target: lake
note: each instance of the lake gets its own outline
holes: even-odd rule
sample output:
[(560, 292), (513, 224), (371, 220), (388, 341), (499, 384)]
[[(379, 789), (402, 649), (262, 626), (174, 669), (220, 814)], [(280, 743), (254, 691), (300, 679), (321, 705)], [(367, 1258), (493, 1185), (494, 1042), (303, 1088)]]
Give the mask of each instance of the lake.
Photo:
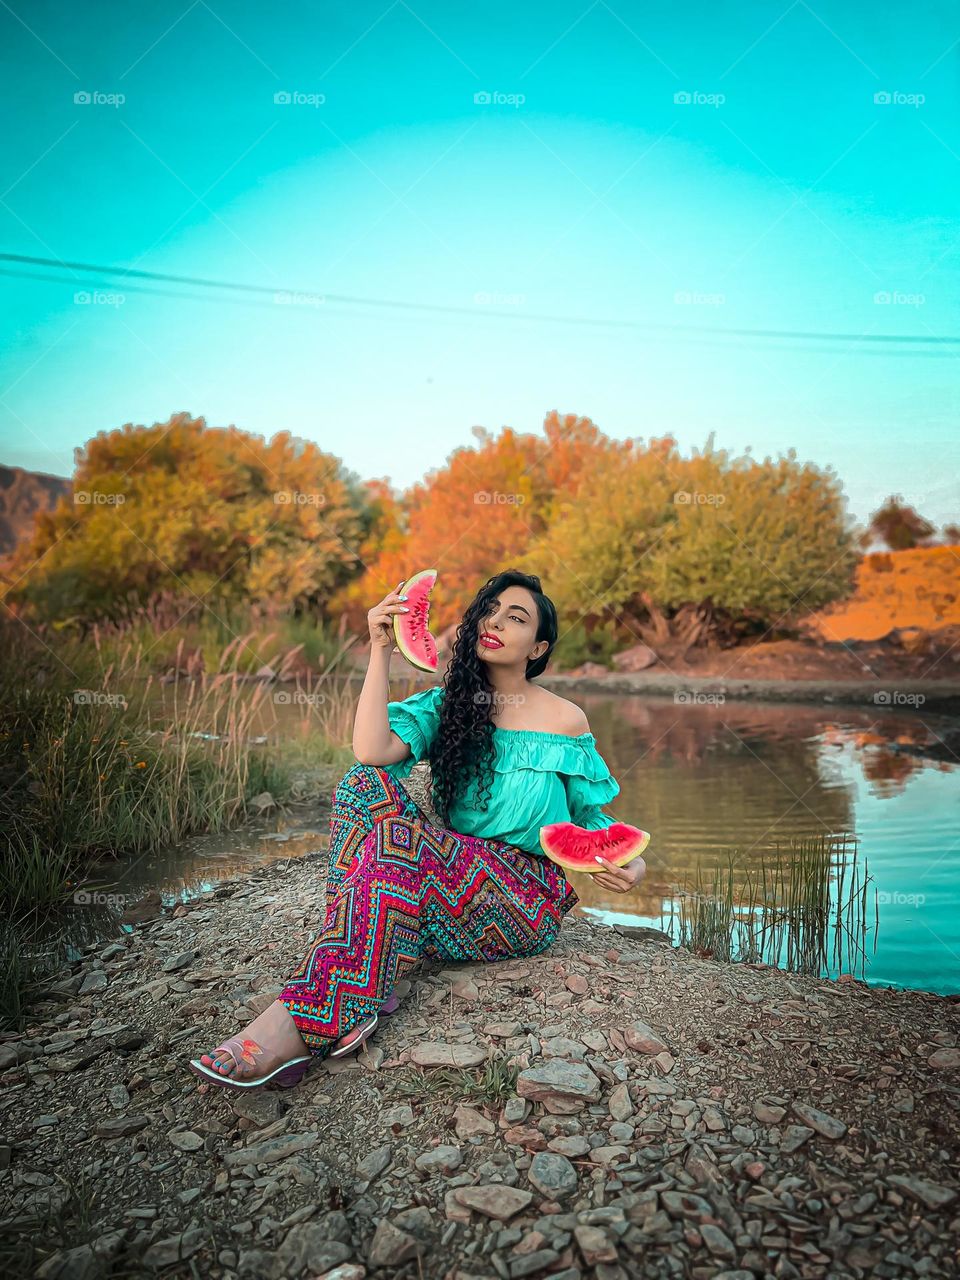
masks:
[[(623, 895), (601, 889), (588, 875), (571, 877), (581, 900), (575, 910), (613, 924), (655, 926), (678, 940), (680, 894), (693, 885), (698, 870), (709, 879), (713, 868), (732, 862), (735, 887), (794, 838), (821, 836), (854, 843), (857, 868), (869, 870), (867, 909), (855, 923), (855, 940), (819, 968), (824, 976), (850, 972), (870, 983), (924, 989), (944, 994), (960, 991), (960, 763), (935, 762), (910, 753), (910, 745), (935, 737), (947, 718), (876, 708), (703, 701), (676, 703), (671, 699), (589, 694), (574, 698), (586, 711), (599, 749), (622, 788), (608, 812), (651, 833), (646, 875), (638, 888)], [(134, 897), (158, 887), (169, 900), (189, 897), (251, 867), (314, 850), (329, 828), (323, 818), (297, 826), (267, 821), (264, 832), (194, 838), (183, 845), (116, 866), (114, 890)], [(117, 932), (104, 912), (84, 907), (73, 912), (72, 946)], [(782, 951), (762, 957), (772, 963), (785, 963)]]

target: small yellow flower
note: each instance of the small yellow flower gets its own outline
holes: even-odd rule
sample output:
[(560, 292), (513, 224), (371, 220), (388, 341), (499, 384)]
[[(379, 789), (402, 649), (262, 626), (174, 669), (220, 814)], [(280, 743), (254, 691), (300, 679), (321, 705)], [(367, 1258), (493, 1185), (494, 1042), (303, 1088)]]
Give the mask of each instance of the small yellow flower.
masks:
[(104, 774), (99, 774), (98, 776), (98, 780), (102, 781), (106, 779), (106, 775)]
[(141, 761), (137, 763), (135, 767), (139, 768), (143, 768), (147, 766), (145, 761)]

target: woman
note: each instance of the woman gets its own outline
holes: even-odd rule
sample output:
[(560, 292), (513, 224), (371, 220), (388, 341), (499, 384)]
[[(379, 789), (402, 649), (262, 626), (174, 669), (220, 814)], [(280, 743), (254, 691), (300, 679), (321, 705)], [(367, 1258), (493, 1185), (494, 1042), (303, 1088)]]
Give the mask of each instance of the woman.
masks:
[[(389, 702), (389, 662), (394, 646), (393, 615), (405, 610), (398, 588), (368, 611), (371, 655), (355, 717), (353, 744), (358, 763), (345, 774), (334, 792), (324, 928), (275, 1002), (234, 1037), (188, 1065), (205, 1080), (233, 1088), (297, 1084), (313, 1059), (350, 1053), (376, 1029), (380, 1015), (398, 1007), (392, 988), (423, 957), (488, 961), (540, 954), (557, 938), (563, 917), (579, 899), (560, 868), (540, 853), (539, 826), (567, 819), (589, 829), (604, 829), (616, 820), (599, 809), (620, 791), (598, 752), (584, 712), (574, 704), (531, 683), (545, 668), (558, 636), (556, 611), (536, 576), (508, 570), (494, 576), (482, 587), (462, 617), (443, 682), (399, 702)], [(431, 766), (433, 804), (444, 825), (437, 826), (399, 783), (425, 757)], [(622, 869), (605, 862), (595, 879), (603, 887), (626, 893), (641, 875), (640, 864)]]

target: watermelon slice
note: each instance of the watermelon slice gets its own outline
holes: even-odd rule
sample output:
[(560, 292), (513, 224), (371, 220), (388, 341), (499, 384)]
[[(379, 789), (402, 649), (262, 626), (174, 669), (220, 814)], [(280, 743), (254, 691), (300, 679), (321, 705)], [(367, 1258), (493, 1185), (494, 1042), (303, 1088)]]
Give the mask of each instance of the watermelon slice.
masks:
[(414, 667), (429, 672), (436, 672), (439, 664), (438, 644), (429, 629), (430, 594), (436, 582), (438, 574), (436, 568), (419, 571), (407, 581), (400, 593), (407, 596), (408, 613), (394, 615), (394, 629), (397, 646), (402, 654)]
[(616, 822), (603, 830), (591, 830), (580, 827), (571, 822), (559, 822), (541, 827), (539, 833), (541, 847), (550, 859), (566, 870), (581, 873), (597, 873), (607, 869), (595, 860), (598, 854), (616, 866), (625, 866), (640, 855), (650, 842), (650, 834), (632, 825)]

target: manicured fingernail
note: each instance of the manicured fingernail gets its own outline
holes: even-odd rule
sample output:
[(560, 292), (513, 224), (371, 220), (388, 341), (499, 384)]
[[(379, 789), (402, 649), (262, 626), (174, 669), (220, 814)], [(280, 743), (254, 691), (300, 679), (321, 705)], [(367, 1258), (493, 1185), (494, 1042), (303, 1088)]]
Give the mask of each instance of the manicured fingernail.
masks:
[(595, 855), (595, 860), (599, 863), (603, 863), (604, 859), (600, 856), (599, 855)]
[(402, 600), (406, 600), (408, 599), (408, 595), (403, 595), (399, 598)]

